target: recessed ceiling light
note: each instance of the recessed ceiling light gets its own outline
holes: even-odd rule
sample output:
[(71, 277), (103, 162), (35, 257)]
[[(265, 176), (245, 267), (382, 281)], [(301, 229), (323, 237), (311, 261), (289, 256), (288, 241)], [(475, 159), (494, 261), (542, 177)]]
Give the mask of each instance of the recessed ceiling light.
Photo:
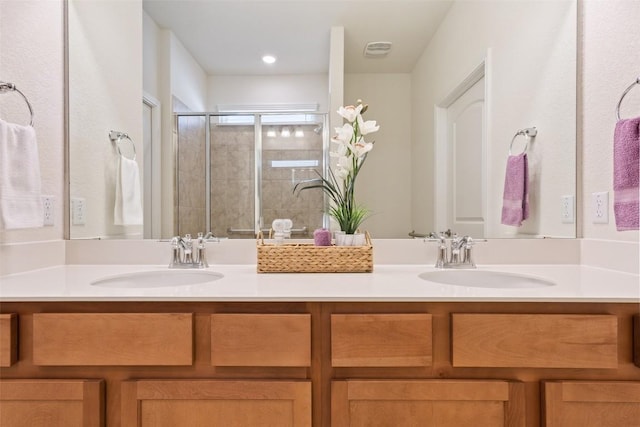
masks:
[(276, 62), (276, 58), (274, 56), (270, 55), (266, 55), (262, 57), (262, 61), (267, 64), (272, 64)]

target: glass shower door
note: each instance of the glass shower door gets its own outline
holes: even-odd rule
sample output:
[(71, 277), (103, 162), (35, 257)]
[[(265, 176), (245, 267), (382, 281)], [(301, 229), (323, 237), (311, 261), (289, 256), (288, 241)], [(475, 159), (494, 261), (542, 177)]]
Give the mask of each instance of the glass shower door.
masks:
[(234, 116), (233, 124), (226, 120), (227, 116), (210, 116), (210, 123), (210, 215), (210, 229), (217, 237), (242, 238), (255, 238), (255, 153), (256, 141), (253, 120), (253, 116)]
[(313, 237), (313, 230), (323, 227), (324, 195), (321, 189), (312, 189), (294, 194), (293, 190), (296, 184), (301, 181), (320, 178), (323, 170), (324, 160), (322, 116), (318, 115), (315, 124), (286, 124), (269, 124), (269, 121), (277, 121), (277, 116), (263, 116), (261, 134), (262, 152), (260, 192), (261, 196), (261, 224), (264, 229), (269, 229), (274, 219), (292, 219), (292, 238), (306, 238)]

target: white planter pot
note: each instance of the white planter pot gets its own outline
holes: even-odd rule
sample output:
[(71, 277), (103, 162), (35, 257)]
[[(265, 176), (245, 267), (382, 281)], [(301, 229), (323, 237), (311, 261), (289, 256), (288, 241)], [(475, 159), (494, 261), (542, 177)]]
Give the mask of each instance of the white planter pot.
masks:
[(336, 246), (362, 246), (366, 244), (365, 234), (363, 233), (347, 234), (341, 231), (336, 231), (335, 236), (335, 240)]

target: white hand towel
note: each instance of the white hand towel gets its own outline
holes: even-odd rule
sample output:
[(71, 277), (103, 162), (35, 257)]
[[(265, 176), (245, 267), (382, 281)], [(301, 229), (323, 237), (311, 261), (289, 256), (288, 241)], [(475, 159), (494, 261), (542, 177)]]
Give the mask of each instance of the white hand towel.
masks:
[(38, 149), (35, 129), (31, 126), (27, 126), (10, 123), (0, 120), (0, 228), (9, 229), (43, 227), (43, 206), (41, 196), (41, 182)]
[(114, 218), (114, 225), (143, 225), (143, 214), (141, 198), (139, 170), (137, 162), (120, 155), (120, 158), (116, 183)]

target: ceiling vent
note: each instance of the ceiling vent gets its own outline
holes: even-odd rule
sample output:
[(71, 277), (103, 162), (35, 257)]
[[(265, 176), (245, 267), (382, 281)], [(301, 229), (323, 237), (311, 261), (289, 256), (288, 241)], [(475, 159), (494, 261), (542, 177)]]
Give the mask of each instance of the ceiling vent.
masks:
[(387, 55), (390, 51), (392, 46), (392, 42), (381, 41), (383, 42), (370, 42), (366, 44), (364, 51), (364, 57), (383, 57)]

